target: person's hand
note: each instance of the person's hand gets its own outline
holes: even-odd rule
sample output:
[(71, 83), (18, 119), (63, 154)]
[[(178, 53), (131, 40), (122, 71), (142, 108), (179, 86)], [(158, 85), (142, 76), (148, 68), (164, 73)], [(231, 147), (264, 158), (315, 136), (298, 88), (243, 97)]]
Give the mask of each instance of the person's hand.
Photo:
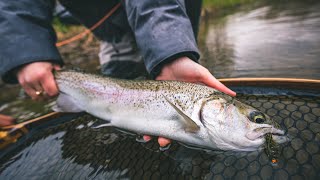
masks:
[(182, 57), (168, 64), (163, 67), (161, 73), (157, 76), (156, 80), (175, 80), (188, 82), (197, 83), (203, 84), (213, 88), (230, 95), (231, 96), (236, 96), (236, 93), (228, 88), (215, 78), (206, 68), (186, 57)]
[(12, 125), (14, 122), (14, 118), (11, 117), (6, 115), (0, 114), (0, 127), (5, 126)]
[[(216, 79), (206, 68), (186, 57), (183, 57), (165, 65), (162, 69), (160, 73), (156, 78), (156, 80), (175, 80), (195, 83), (199, 83), (204, 84), (232, 96), (236, 96), (236, 93), (228, 88)], [(166, 146), (172, 142), (168, 139), (159, 136), (158, 141), (159, 145), (162, 147)], [(152, 138), (149, 136), (145, 135), (144, 138), (145, 140), (149, 140)]]
[(52, 71), (55, 70), (60, 70), (60, 66), (59, 65), (55, 65), (49, 62), (35, 62), (26, 65), (19, 69), (17, 73), (17, 78), (20, 84), (28, 95), (33, 99), (36, 100), (40, 100), (55, 96), (58, 94), (58, 89)]

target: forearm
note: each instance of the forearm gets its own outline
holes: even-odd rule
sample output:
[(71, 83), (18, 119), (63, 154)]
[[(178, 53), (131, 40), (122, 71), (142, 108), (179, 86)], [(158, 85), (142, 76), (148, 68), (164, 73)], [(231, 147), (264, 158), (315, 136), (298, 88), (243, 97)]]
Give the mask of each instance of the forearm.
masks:
[(125, 7), (127, 14), (129, 23), (135, 35), (137, 43), (145, 60), (146, 67), (149, 73), (153, 75), (159, 73), (163, 64), (169, 63), (178, 58), (186, 56), (195, 61), (199, 58), (199, 53), (190, 21), (186, 13), (184, 1), (166, 0), (159, 1), (137, 0), (127, 0), (125, 3)]
[(58, 51), (55, 45), (56, 39), (55, 34), (51, 26), (52, 14), (52, 10), (54, 7), (54, 1), (30, 0), (9, 1), (5, 0), (1, 0), (0, 7), (0, 43), (0, 51), (1, 59), (0, 74), (4, 81), (12, 83), (17, 82), (14, 72), (15, 69), (23, 65), (38, 61), (50, 61), (58, 64), (62, 64), (62, 61)]

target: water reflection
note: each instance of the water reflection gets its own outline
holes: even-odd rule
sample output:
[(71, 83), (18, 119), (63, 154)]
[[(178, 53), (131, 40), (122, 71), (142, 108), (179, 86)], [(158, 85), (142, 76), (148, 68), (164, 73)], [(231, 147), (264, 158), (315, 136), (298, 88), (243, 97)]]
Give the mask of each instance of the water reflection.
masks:
[(320, 78), (320, 65), (319, 61), (320, 53), (320, 3), (304, 3), (297, 1), (282, 3), (266, 3), (257, 7), (252, 5), (244, 8), (229, 15), (210, 19), (206, 18), (203, 19), (202, 30), (200, 45), (203, 56), (201, 63), (205, 65), (217, 77), (284, 77), (307, 78)]

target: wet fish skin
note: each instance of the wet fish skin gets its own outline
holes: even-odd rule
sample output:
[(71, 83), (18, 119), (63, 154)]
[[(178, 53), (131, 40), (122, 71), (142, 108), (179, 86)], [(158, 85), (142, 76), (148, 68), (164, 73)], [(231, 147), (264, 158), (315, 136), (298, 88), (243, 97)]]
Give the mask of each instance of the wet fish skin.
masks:
[[(190, 83), (171, 81), (156, 81), (148, 80), (138, 81), (117, 79), (67, 70), (56, 72), (55, 76), (60, 92), (57, 102), (57, 111), (70, 112), (86, 111), (88, 113), (105, 120), (109, 121), (109, 125), (128, 130), (140, 134), (146, 134), (166, 137), (172, 139), (194, 146), (207, 149), (213, 149), (243, 151), (253, 151), (261, 148), (265, 141), (264, 135), (268, 133), (273, 133), (277, 134), (275, 141), (282, 141), (279, 135), (283, 135), (284, 131), (278, 128), (279, 126), (266, 115), (251, 107), (231, 97), (212, 88), (206, 86)], [(265, 118), (263, 123), (255, 123), (251, 115), (255, 113)]]

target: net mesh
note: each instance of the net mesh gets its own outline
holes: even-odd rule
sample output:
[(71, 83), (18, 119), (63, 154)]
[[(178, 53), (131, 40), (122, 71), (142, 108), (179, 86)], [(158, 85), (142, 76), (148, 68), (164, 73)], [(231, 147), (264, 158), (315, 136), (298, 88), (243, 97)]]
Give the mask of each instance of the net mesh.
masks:
[(155, 139), (147, 143), (137, 143), (135, 137), (118, 131), (111, 127), (99, 129), (93, 129), (91, 125), (100, 121), (89, 115), (85, 115), (64, 123), (31, 132), (29, 136), (23, 139), (7, 152), (2, 154), (0, 160), (0, 179), (14, 179), (18, 178), (33, 179), (127, 179), (227, 179), (231, 178), (240, 179), (320, 179), (320, 98), (316, 95), (301, 95), (301, 93), (287, 93), (282, 92), (271, 94), (260, 93), (253, 95), (253, 92), (259, 92), (251, 89), (250, 92), (238, 89), (238, 99), (249, 104), (267, 114), (276, 121), (287, 131), (290, 141), (280, 146), (280, 156), (277, 166), (271, 163), (264, 151), (246, 152), (206, 152), (189, 148), (174, 142), (168, 151), (161, 152)]

